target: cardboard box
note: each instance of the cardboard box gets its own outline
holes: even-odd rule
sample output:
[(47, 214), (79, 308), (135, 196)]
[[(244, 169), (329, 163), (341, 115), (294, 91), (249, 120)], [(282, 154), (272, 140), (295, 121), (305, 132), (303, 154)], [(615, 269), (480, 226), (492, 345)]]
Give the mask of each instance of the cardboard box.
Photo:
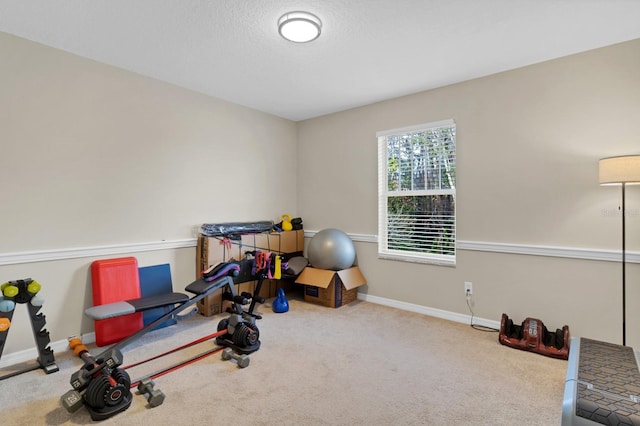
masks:
[(242, 235), (240, 242), (243, 252), (255, 250), (285, 254), (301, 253), (304, 249), (304, 230), (297, 230), (295, 231), (290, 231)]
[(218, 314), (222, 312), (222, 291), (216, 291), (206, 296), (202, 300), (198, 301), (196, 305), (200, 314), (206, 317), (212, 316)]
[(200, 235), (197, 242), (196, 261), (196, 279), (200, 278), (201, 272), (211, 266), (223, 261), (236, 260), (242, 260), (245, 256), (246, 252), (256, 250), (273, 252), (285, 255), (301, 255), (304, 249), (304, 230), (290, 231), (243, 235), (240, 240), (227, 240), (225, 244), (221, 239), (214, 237), (208, 237)]
[[(209, 267), (224, 261), (228, 261), (233, 259), (240, 260), (240, 249), (238, 244), (230, 246), (223, 244), (221, 240), (211, 237), (199, 236), (197, 243), (196, 254), (196, 279), (200, 279), (202, 271)], [(196, 305), (200, 314), (207, 316), (212, 316), (222, 312), (222, 289), (208, 295), (199, 301)]]
[[(220, 238), (200, 235), (197, 242), (196, 257), (196, 279), (200, 278), (203, 270), (224, 261), (238, 261), (243, 260), (247, 251), (268, 251), (281, 254), (287, 259), (293, 255), (301, 255), (304, 248), (304, 230), (242, 235), (240, 240), (228, 240), (224, 241)], [(226, 308), (223, 303), (220, 290), (205, 297), (197, 304), (200, 313), (205, 316), (211, 316), (223, 312)], [(264, 280), (260, 295), (266, 298), (275, 297), (278, 285), (269, 280)], [(251, 284), (251, 289), (243, 287), (242, 291), (252, 292), (258, 282), (253, 280), (245, 282)], [(236, 290), (240, 289), (237, 284), (246, 284), (236, 281)]]
[(306, 267), (298, 277), (295, 283), (304, 284), (304, 300), (308, 302), (319, 304), (334, 308), (350, 303), (357, 299), (358, 287), (366, 284), (366, 280), (358, 267), (354, 266), (352, 268), (336, 271)]
[(236, 242), (232, 241), (230, 245), (223, 243), (223, 241), (214, 237), (206, 237), (202, 235), (198, 237), (196, 251), (196, 279), (201, 279), (201, 272), (212, 266), (224, 261), (236, 260), (240, 260), (243, 258), (240, 245)]

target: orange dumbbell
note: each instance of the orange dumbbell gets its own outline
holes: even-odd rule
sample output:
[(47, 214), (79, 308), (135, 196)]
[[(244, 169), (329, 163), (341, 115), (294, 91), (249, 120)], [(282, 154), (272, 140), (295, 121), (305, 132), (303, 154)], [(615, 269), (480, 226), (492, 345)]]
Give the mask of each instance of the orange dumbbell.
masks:
[(11, 323), (9, 319), (7, 318), (0, 318), (0, 332), (4, 332), (8, 330), (10, 327)]
[(82, 342), (80, 338), (74, 337), (76, 338), (73, 338), (69, 339), (69, 347), (74, 351), (74, 355), (78, 357), (81, 357), (82, 352), (88, 352), (88, 348)]

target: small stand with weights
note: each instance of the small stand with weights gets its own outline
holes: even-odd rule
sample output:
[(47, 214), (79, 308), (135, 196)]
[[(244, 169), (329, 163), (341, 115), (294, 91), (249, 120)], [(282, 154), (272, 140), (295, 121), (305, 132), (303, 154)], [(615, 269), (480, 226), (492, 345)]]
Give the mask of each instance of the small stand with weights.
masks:
[(36, 294), (41, 290), (41, 285), (30, 278), (6, 282), (0, 286), (2, 293), (0, 296), (0, 359), (2, 354), (13, 316), (16, 304), (26, 304), (28, 309), (33, 333), (36, 343), (39, 355), (37, 360), (38, 364), (26, 368), (0, 377), (0, 381), (26, 372), (32, 371), (39, 368), (43, 368), (47, 374), (58, 371), (58, 367), (55, 363), (53, 352), (49, 345), (50, 341), (49, 332), (44, 328), (46, 324), (45, 316), (39, 312), (44, 302), (43, 298)]

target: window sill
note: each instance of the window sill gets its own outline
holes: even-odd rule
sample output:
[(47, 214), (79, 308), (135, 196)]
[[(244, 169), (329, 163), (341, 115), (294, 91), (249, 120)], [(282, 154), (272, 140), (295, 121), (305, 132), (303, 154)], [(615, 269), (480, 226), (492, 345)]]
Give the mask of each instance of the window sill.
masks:
[(393, 253), (378, 253), (378, 258), (382, 259), (408, 262), (429, 264), (433, 265), (455, 267), (456, 265), (456, 259), (450, 256), (433, 256), (435, 255), (427, 256), (420, 256), (415, 254)]

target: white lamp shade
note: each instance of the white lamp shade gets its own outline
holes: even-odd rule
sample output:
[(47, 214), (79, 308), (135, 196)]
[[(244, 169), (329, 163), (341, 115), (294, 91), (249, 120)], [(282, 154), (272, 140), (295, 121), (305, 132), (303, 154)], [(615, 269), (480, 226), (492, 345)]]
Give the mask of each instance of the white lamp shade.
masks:
[(599, 160), (599, 184), (640, 183), (640, 155), (633, 155), (631, 156), (623, 156), (604, 158)]

